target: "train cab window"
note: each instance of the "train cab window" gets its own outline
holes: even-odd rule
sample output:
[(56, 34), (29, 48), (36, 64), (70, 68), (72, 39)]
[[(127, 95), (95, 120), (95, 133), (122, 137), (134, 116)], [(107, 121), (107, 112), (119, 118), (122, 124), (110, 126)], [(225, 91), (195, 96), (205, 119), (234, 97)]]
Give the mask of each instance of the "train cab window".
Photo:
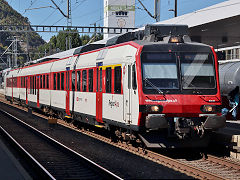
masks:
[(46, 78), (46, 88), (49, 89), (49, 75), (47, 75)]
[(64, 90), (64, 83), (65, 85), (64, 80), (64, 72), (62, 72), (61, 75), (61, 90)]
[(56, 73), (54, 73), (54, 90), (56, 90)]
[(141, 59), (142, 63), (141, 65), (142, 69), (142, 78), (143, 92), (146, 94), (158, 94), (164, 92), (162, 91), (170, 92), (168, 91), (174, 92), (178, 91), (179, 87), (178, 67), (177, 62), (177, 58), (176, 53), (170, 52), (145, 52), (141, 55)]
[(89, 92), (93, 92), (93, 69), (90, 69), (88, 72), (88, 82), (89, 88)]
[(81, 71), (77, 71), (77, 91), (80, 91), (81, 83)]
[(72, 71), (72, 91), (75, 91), (75, 71)]
[(112, 78), (112, 72), (111, 74), (112, 70), (111, 67), (107, 67), (109, 68), (106, 68), (106, 93), (111, 93), (111, 88), (112, 90), (111, 86)]
[(121, 66), (117, 66), (119, 67), (115, 67), (114, 72), (114, 76), (115, 74), (114, 79), (114, 93), (119, 94), (121, 94)]
[(83, 70), (82, 73), (82, 91), (85, 92), (86, 92), (87, 88), (87, 75), (86, 70)]
[(60, 90), (61, 85), (60, 87), (61, 84), (60, 83), (60, 73), (57, 73), (57, 90)]
[(45, 75), (43, 75), (43, 87), (45, 90), (46, 86), (45, 87), (46, 84), (45, 79)]
[(137, 88), (137, 83), (136, 72), (136, 68), (135, 63), (132, 67), (132, 86), (133, 90), (136, 90)]
[(181, 69), (182, 79), (183, 89), (194, 89), (198, 88), (203, 89), (212, 89), (216, 88), (216, 84), (214, 66), (214, 61), (213, 54), (209, 53), (185, 53), (185, 52), (180, 54)]

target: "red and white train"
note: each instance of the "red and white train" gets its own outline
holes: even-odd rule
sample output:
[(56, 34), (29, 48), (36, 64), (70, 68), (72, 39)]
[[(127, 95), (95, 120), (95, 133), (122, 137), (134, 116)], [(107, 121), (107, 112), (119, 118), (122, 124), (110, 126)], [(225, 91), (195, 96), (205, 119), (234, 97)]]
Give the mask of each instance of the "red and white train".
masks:
[(39, 108), (46, 112), (55, 113), (61, 118), (69, 116), (75, 121), (83, 122), (100, 127), (104, 127), (127, 139), (140, 138), (147, 147), (170, 147), (201, 146), (207, 142), (209, 132), (225, 126), (225, 117), (221, 116), (221, 101), (219, 85), (218, 68), (217, 58), (213, 48), (203, 44), (191, 42), (186, 32), (187, 26), (146, 25), (145, 30), (125, 34), (112, 38), (105, 44), (98, 43), (87, 45), (40, 59), (37, 63), (9, 71), (6, 76), (5, 95), (8, 100), (18, 100), (32, 108)]

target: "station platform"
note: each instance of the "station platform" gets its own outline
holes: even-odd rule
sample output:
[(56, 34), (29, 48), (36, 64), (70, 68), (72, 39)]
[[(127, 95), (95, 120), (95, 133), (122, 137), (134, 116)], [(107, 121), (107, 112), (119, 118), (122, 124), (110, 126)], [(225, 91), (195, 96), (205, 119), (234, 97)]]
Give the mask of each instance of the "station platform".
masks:
[(223, 145), (229, 148), (230, 150), (230, 156), (239, 160), (240, 160), (240, 120), (227, 120), (226, 125), (226, 127), (218, 130), (219, 131), (214, 132), (212, 138), (212, 142), (218, 144)]
[(0, 179), (9, 179), (28, 180), (32, 179), (26, 171), (21, 165), (19, 162), (9, 150), (7, 146), (3, 143), (2, 139), (0, 137)]

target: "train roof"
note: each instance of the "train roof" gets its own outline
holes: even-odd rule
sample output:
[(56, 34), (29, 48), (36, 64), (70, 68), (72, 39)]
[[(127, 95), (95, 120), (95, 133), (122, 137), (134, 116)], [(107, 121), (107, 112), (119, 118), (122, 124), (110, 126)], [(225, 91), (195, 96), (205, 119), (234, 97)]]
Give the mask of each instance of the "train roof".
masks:
[[(48, 56), (29, 62), (25, 63), (25, 67), (34, 64), (41, 63), (47, 61), (62, 59), (68, 57), (86, 52), (91, 51), (118, 44), (126, 42), (132, 41), (140, 45), (160, 44), (164, 43), (167, 44), (171, 36), (181, 37), (182, 38), (182, 42), (187, 43), (191, 43), (191, 40), (188, 35), (188, 26), (186, 25), (180, 25), (172, 24), (174, 25), (165, 24), (167, 25), (159, 24), (149, 24), (144, 27), (134, 31), (119, 35), (106, 39), (102, 40), (89, 44), (61, 52)], [(200, 43), (192, 43), (192, 45), (195, 45), (208, 46)]]

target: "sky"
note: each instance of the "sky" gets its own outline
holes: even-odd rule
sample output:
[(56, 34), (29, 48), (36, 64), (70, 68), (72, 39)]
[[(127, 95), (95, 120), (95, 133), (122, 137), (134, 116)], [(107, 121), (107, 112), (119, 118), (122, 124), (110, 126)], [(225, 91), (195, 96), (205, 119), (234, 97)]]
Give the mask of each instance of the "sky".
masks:
[[(67, 25), (67, 21), (59, 11), (55, 7), (51, 0), (6, 0), (11, 6), (21, 14), (29, 19), (30, 23), (33, 25)], [(72, 8), (72, 26), (91, 26), (95, 23), (100, 26), (103, 26), (103, 0), (71, 0)], [(178, 16), (192, 12), (215, 4), (220, 3), (227, 0), (178, 0)], [(140, 27), (146, 24), (153, 23), (156, 21), (148, 15), (146, 11), (144, 11), (138, 0), (136, 0), (135, 26)], [(160, 15), (160, 20), (166, 20), (174, 17), (174, 12), (168, 9), (174, 9), (175, 0), (161, 0)], [(154, 14), (154, 0), (141, 0), (142, 2), (150, 13)], [(67, 0), (53, 0), (60, 8), (67, 15)], [(48, 41), (56, 33), (39, 33), (43, 38), (44, 40)], [(38, 8), (40, 9), (33, 9)]]

